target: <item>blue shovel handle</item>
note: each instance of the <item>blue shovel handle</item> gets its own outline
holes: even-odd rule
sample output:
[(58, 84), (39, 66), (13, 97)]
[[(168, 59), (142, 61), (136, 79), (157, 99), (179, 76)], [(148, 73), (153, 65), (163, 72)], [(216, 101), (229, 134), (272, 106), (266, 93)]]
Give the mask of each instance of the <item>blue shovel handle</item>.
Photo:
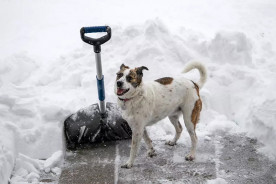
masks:
[(84, 33), (92, 33), (103, 32), (107, 32), (108, 26), (95, 26), (93, 27), (84, 27)]
[[(99, 46), (103, 44), (108, 41), (111, 37), (111, 28), (108, 26), (96, 26), (94, 27), (84, 27), (80, 29), (81, 39), (85, 42), (91, 45), (95, 46)], [(86, 33), (96, 33), (98, 32), (106, 32), (107, 34), (99, 38), (93, 38), (85, 36)]]

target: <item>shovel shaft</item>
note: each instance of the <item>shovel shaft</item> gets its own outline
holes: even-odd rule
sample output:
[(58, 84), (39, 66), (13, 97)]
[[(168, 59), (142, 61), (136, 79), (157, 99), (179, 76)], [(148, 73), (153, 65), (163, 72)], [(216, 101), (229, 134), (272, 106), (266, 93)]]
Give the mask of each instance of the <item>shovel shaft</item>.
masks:
[[(97, 77), (96, 75), (98, 91), (98, 95), (100, 103), (100, 112), (101, 114), (105, 114), (106, 113), (105, 100), (104, 78), (103, 74), (102, 73), (101, 54), (100, 55), (101, 49), (101, 45), (108, 41), (111, 37), (111, 28), (108, 26), (95, 26), (91, 27), (85, 27), (81, 28), (80, 32), (81, 38), (83, 41), (89, 44), (94, 46), (94, 49), (96, 61)], [(99, 38), (92, 38), (84, 35), (87, 33), (97, 33), (99, 32), (106, 32), (107, 34)]]
[(101, 56), (100, 52), (96, 53), (95, 51), (96, 64), (97, 74), (96, 78), (97, 78), (98, 95), (98, 96), (100, 103), (100, 113), (103, 114), (104, 114), (106, 110), (105, 109), (105, 94), (104, 81), (104, 77), (102, 73), (102, 71)]
[(101, 57), (101, 53), (95, 53), (96, 65), (97, 75), (97, 79), (101, 80), (103, 77), (102, 70)]

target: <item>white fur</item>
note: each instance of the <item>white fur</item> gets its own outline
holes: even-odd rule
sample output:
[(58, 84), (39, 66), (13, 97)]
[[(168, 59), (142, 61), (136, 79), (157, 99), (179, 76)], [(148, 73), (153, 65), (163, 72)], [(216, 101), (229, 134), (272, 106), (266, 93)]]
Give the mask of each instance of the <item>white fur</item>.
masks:
[[(139, 146), (140, 142), (143, 137), (149, 149), (147, 154), (150, 156), (155, 156), (155, 151), (151, 143), (152, 142), (147, 134), (146, 127), (152, 125), (168, 116), (176, 130), (176, 134), (173, 140), (167, 142), (166, 144), (173, 146), (179, 138), (182, 131), (182, 127), (178, 120), (180, 115), (183, 114), (185, 125), (190, 135), (192, 143), (191, 153), (185, 158), (191, 160), (195, 158), (195, 152), (197, 140), (194, 125), (191, 120), (191, 116), (195, 103), (199, 97), (192, 81), (183, 77), (179, 78), (174, 78), (171, 84), (163, 85), (155, 81), (143, 83), (143, 82), (136, 88), (126, 81), (126, 77), (130, 70), (128, 69), (124, 71), (124, 76), (118, 80), (124, 83), (122, 88), (130, 90), (127, 93), (118, 97), (122, 99), (129, 99), (131, 100), (125, 101), (118, 99), (118, 104), (122, 110), (122, 116), (128, 123), (132, 130), (132, 142), (129, 160), (121, 167), (125, 168), (129, 168), (133, 165)], [(197, 62), (193, 62), (188, 64), (183, 71), (187, 72), (195, 68), (200, 71), (200, 80), (198, 84), (201, 88), (206, 81), (207, 75), (205, 67), (201, 64)], [(117, 89), (115, 82), (115, 94)]]
[(198, 85), (200, 89), (202, 88), (207, 79), (207, 72), (205, 67), (199, 62), (191, 62), (189, 63), (188, 63), (182, 73), (186, 73), (193, 69), (198, 69), (200, 73), (200, 78), (199, 82), (197, 82)]

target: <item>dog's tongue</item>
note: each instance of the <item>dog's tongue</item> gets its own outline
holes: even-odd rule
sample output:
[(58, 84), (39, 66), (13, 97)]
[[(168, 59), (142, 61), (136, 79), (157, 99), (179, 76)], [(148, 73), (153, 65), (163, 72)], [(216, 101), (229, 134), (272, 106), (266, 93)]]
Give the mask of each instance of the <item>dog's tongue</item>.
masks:
[(122, 93), (123, 95), (124, 89), (118, 88), (117, 88), (117, 94), (121, 95)]

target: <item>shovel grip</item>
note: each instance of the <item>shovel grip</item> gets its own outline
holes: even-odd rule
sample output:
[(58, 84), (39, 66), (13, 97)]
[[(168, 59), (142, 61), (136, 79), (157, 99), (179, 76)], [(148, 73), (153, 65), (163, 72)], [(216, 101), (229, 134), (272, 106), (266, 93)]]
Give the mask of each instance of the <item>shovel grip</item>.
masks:
[[(94, 27), (82, 27), (80, 30), (81, 39), (85, 42), (96, 47), (98, 47), (108, 41), (111, 37), (111, 28), (108, 26), (96, 26)], [(96, 33), (98, 32), (106, 32), (107, 34), (99, 38), (92, 38), (84, 35), (87, 33)]]
[(84, 33), (92, 33), (103, 32), (107, 32), (108, 26), (96, 26), (92, 27), (83, 27), (84, 31)]

